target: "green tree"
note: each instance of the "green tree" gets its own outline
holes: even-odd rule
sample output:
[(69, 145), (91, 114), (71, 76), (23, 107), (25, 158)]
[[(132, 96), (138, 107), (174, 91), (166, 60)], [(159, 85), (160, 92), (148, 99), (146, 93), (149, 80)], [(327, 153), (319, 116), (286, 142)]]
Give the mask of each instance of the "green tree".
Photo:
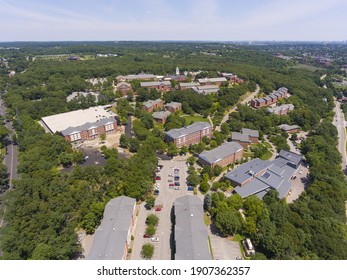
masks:
[(212, 205), (212, 202), (211, 197), (209, 193), (207, 193), (204, 198), (203, 206), (205, 211), (209, 211)]
[(150, 224), (146, 227), (145, 233), (150, 236), (153, 236), (156, 232), (156, 227), (154, 225)]
[(148, 243), (147, 243), (142, 246), (141, 254), (142, 258), (146, 259), (148, 260), (152, 258), (154, 253), (154, 246), (152, 244)]
[(178, 155), (179, 151), (179, 150), (174, 143), (170, 142), (168, 146), (167, 155), (171, 156), (175, 156)]
[(147, 198), (146, 201), (146, 208), (151, 209), (154, 207), (155, 203), (155, 197), (151, 196)]
[(242, 228), (242, 218), (239, 212), (228, 208), (224, 208), (220, 209), (217, 209), (217, 212), (215, 221), (216, 227), (220, 230), (222, 234), (226, 236), (234, 234), (239, 232)]
[(206, 193), (209, 191), (210, 187), (209, 183), (208, 182), (204, 180), (204, 182), (203, 180), (200, 184), (199, 190), (200, 188), (201, 193), (205, 194)]
[(146, 224), (149, 225), (157, 226), (159, 221), (159, 220), (158, 216), (154, 214), (151, 214), (147, 216), (146, 220)]

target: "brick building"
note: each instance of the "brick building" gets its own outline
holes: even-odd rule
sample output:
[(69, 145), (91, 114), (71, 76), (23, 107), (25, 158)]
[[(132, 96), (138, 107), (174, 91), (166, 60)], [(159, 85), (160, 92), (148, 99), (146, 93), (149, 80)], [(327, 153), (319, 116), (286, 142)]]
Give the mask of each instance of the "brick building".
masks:
[(214, 149), (207, 151), (205, 151), (199, 154), (199, 161), (203, 166), (208, 165), (211, 167), (218, 165), (221, 167), (225, 167), (229, 164), (234, 163), (242, 158), (243, 152), (243, 147), (239, 144), (235, 142), (225, 142), (220, 146)]
[(169, 91), (171, 90), (171, 82), (169, 81), (160, 81), (158, 82), (142, 82), (140, 83), (141, 87), (152, 89), (155, 89), (162, 92)]
[(211, 138), (212, 136), (212, 127), (210, 123), (204, 122), (196, 122), (191, 125), (181, 128), (176, 129), (172, 129), (169, 131), (165, 133), (165, 141), (168, 143), (173, 142), (179, 149), (183, 146), (187, 146), (187, 147), (192, 144), (197, 144), (201, 142), (202, 138), (206, 136), (206, 137)]
[(153, 115), (154, 120), (163, 124), (165, 124), (167, 117), (172, 113), (169, 111), (157, 111), (159, 112), (154, 112)]
[(122, 95), (123, 96), (127, 94), (127, 92), (132, 90), (132, 88), (130, 84), (125, 82), (121, 82), (117, 84), (116, 87), (117, 91), (119, 91)]
[(283, 131), (289, 133), (296, 133), (300, 131), (300, 127), (297, 125), (293, 125), (284, 124), (277, 126)]
[(158, 100), (149, 100), (143, 103), (142, 110), (144, 110), (148, 112), (153, 112), (154, 110), (161, 109), (164, 107), (164, 101), (160, 99), (156, 99)]
[(260, 98), (253, 99), (251, 102), (251, 106), (256, 109), (274, 104), (279, 100), (288, 96), (288, 89), (284, 87), (281, 87), (276, 91), (267, 96)]
[(176, 102), (172, 102), (165, 104), (165, 109), (171, 112), (172, 113), (173, 113), (179, 110), (182, 110), (182, 103)]
[(231, 141), (239, 143), (243, 148), (247, 148), (249, 144), (257, 144), (259, 141), (259, 132), (256, 130), (254, 130), (246, 128), (242, 128), (242, 131), (240, 132), (232, 132), (231, 137)]

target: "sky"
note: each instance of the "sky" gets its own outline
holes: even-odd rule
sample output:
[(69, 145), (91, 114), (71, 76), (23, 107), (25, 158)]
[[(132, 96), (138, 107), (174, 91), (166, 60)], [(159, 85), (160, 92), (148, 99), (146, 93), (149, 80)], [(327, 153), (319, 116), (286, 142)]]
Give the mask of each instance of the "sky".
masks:
[(347, 0), (174, 0), (24, 0), (0, 0), (0, 41), (79, 41), (88, 40), (92, 41), (147, 40), (191, 40), (214, 41), (261, 41), (265, 40), (288, 41), (347, 41)]

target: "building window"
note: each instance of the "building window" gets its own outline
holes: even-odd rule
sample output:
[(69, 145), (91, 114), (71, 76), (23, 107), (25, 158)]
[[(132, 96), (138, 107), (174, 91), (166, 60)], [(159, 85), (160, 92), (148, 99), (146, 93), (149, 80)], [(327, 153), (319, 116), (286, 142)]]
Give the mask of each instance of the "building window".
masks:
[(76, 141), (81, 139), (81, 137), (80, 133), (74, 133), (76, 134), (72, 134), (70, 137), (71, 141)]

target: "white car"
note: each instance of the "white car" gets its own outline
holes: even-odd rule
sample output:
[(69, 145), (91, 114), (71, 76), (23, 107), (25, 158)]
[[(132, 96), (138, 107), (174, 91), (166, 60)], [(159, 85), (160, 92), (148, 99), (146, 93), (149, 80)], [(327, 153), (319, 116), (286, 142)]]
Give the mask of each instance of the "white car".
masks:
[(151, 242), (159, 242), (159, 238), (157, 237), (152, 237), (151, 240)]

